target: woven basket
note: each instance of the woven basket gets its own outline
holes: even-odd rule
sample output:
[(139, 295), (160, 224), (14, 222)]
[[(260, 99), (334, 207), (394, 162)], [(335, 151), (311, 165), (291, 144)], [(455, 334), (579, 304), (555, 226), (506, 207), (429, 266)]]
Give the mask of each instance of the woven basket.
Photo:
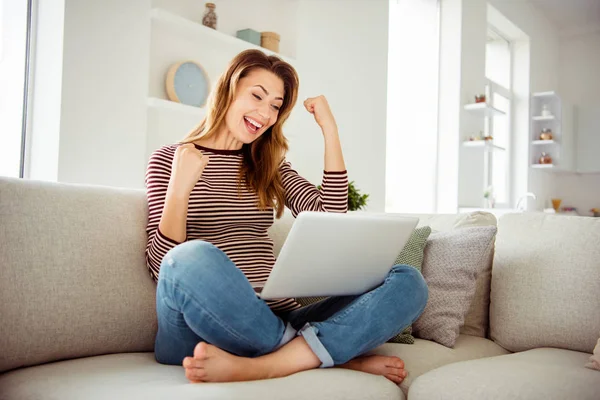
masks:
[(261, 46), (267, 49), (275, 52), (279, 52), (279, 49), (280, 35), (274, 32), (262, 32), (261, 35)]

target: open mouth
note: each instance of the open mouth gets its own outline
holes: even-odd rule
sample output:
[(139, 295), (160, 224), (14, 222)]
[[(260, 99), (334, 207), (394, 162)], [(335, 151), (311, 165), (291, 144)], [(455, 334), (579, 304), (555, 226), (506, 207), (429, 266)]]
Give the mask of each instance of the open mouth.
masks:
[(244, 121), (246, 126), (246, 129), (252, 134), (256, 134), (260, 128), (262, 128), (263, 125), (256, 121), (250, 118), (246, 117), (244, 117)]

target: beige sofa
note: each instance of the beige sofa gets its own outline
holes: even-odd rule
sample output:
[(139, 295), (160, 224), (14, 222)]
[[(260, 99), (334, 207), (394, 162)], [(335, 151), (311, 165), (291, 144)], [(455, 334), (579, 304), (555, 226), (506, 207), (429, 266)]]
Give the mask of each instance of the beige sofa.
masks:
[[(152, 352), (156, 329), (155, 286), (147, 273), (144, 257), (147, 210), (145, 191), (0, 178), (0, 389), (0, 399), (307, 399), (600, 399), (600, 372), (583, 368), (600, 333), (600, 219), (544, 216), (535, 214), (507, 215), (500, 220), (491, 285), (489, 338), (462, 334), (453, 349), (419, 338), (414, 345), (386, 344), (374, 351), (403, 357), (410, 375), (400, 387), (382, 377), (341, 369), (311, 370), (280, 379), (242, 383), (218, 384), (188, 384), (181, 367), (156, 364)], [(459, 216), (452, 215), (421, 216), (421, 225), (427, 224), (438, 230), (451, 229)], [(289, 216), (276, 222), (270, 233), (279, 248), (292, 222)]]

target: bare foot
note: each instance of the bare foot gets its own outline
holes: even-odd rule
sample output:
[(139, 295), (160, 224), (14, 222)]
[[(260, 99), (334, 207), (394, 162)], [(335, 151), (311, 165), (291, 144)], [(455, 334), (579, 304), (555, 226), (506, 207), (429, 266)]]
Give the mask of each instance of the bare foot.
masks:
[(199, 342), (195, 348), (193, 357), (187, 357), (182, 361), (186, 376), (191, 383), (206, 382), (223, 382), (244, 381), (257, 379), (261, 379), (259, 371), (251, 367), (252, 359), (236, 356), (229, 353), (217, 347), (204, 342)]
[(186, 357), (183, 361), (183, 366), (186, 371), (186, 377), (192, 382), (225, 382), (244, 381), (273, 378), (287, 376), (297, 372), (318, 367), (321, 363), (317, 356), (313, 353), (303, 337), (297, 337), (276, 351), (256, 358), (246, 358), (233, 355), (215, 346), (202, 342), (198, 343), (195, 348), (193, 357)]
[(372, 355), (368, 356), (358, 357), (339, 367), (370, 373), (377, 375), (381, 375), (394, 382), (400, 384), (408, 374), (404, 369), (404, 363), (400, 358), (392, 356)]

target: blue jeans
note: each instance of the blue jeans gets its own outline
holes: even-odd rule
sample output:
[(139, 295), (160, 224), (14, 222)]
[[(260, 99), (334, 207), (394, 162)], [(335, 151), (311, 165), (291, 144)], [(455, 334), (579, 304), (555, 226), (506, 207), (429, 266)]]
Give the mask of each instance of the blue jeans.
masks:
[(245, 357), (257, 357), (274, 351), (300, 334), (321, 361), (321, 368), (342, 364), (384, 343), (417, 319), (424, 310), (428, 297), (428, 289), (423, 277), (415, 268), (405, 265), (395, 265), (381, 285), (362, 295), (333, 297), (300, 309), (277, 314), (272, 311), (262, 299), (258, 298), (246, 277), (223, 252), (209, 242), (194, 240), (177, 245), (166, 254), (161, 264), (156, 296), (158, 328), (155, 344), (155, 358), (161, 364), (181, 365), (184, 357), (191, 356), (198, 342), (205, 341), (233, 354)]

